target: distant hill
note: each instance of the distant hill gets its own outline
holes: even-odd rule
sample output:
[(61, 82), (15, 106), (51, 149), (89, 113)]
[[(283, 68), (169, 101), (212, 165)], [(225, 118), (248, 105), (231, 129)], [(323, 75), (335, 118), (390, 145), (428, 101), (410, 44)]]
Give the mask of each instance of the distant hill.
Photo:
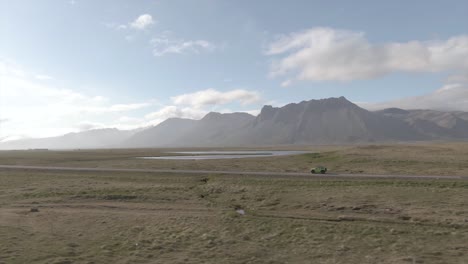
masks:
[(248, 113), (233, 113), (223, 114), (211, 112), (199, 121), (187, 119), (172, 118), (165, 121), (156, 126), (137, 133), (122, 144), (128, 147), (172, 147), (195, 146), (207, 146), (234, 145), (232, 141), (233, 135), (256, 118)]
[(407, 110), (396, 108), (391, 108), (372, 112), (362, 108), (344, 98), (345, 97), (295, 102), (282, 107), (264, 106), (257, 117), (244, 113), (235, 113), (223, 114), (211, 112), (200, 120), (171, 118), (153, 127), (129, 131), (123, 131), (115, 129), (102, 129), (76, 133), (72, 133), (57, 137), (38, 139), (19, 140), (0, 143), (0, 149), (51, 148), (93, 148), (116, 147), (134, 148), (149, 147), (208, 147), (274, 145), (289, 144), (342, 144), (376, 142), (400, 142), (432, 140), (468, 140), (468, 112), (447, 112), (431, 110)]
[(169, 146), (173, 144), (176, 140), (180, 138), (184, 135), (196, 125), (198, 121), (189, 119), (175, 118), (171, 118), (162, 122), (156, 126), (151, 127), (143, 130), (133, 135), (121, 143), (122, 147), (136, 148), (145, 147)]
[(89, 148), (101, 148), (114, 147), (122, 143), (122, 141), (135, 133), (135, 131), (129, 130), (120, 130), (113, 128), (108, 128), (104, 129), (98, 129), (74, 133), (69, 133), (62, 136), (45, 138), (13, 140), (0, 143), (0, 149), (66, 149)]
[(386, 109), (377, 112), (385, 116), (396, 118), (405, 122), (413, 127), (422, 135), (424, 135), (431, 139), (444, 139), (448, 140), (453, 139), (468, 139), (468, 113), (464, 112), (447, 112), (432, 110), (404, 110), (396, 108)]
[(231, 113), (223, 114), (211, 112), (197, 122), (195, 126), (172, 144), (174, 146), (230, 146), (241, 145), (243, 142), (233, 141), (236, 135), (240, 133), (244, 129), (256, 118), (248, 113)]

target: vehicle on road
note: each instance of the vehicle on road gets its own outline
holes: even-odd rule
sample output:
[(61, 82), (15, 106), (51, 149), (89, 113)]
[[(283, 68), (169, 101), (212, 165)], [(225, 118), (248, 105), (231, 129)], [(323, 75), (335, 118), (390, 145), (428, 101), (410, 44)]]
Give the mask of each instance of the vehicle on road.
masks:
[(318, 173), (325, 174), (327, 172), (327, 168), (323, 166), (316, 166), (318, 167), (311, 168), (311, 173), (313, 174)]

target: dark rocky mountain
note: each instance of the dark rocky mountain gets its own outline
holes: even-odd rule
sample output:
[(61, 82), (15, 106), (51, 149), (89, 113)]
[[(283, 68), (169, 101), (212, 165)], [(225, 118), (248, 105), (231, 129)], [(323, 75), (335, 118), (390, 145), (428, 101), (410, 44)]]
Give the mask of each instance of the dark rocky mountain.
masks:
[(249, 141), (252, 144), (329, 144), (399, 140), (407, 141), (420, 139), (420, 135), (410, 126), (406, 123), (398, 119), (381, 115), (365, 110), (350, 102), (343, 97), (326, 99), (305, 101), (297, 104), (289, 104), (280, 108), (274, 108), (270, 106), (265, 106), (254, 122), (252, 122), (247, 130)]
[(172, 118), (152, 127), (130, 131), (122, 131), (115, 129), (102, 129), (64, 135), (59, 137), (11, 141), (0, 143), (0, 149), (49, 148), (92, 148), (115, 147), (135, 148), (148, 147), (208, 147), (295, 144), (341, 144), (375, 142), (389, 142), (435, 140), (468, 140), (468, 112), (447, 112), (431, 110), (406, 110), (395, 108), (391, 108), (373, 112), (364, 109), (341, 97), (294, 103), (281, 107), (264, 106), (257, 117), (244, 113), (235, 113), (223, 114), (211, 112), (200, 120)]

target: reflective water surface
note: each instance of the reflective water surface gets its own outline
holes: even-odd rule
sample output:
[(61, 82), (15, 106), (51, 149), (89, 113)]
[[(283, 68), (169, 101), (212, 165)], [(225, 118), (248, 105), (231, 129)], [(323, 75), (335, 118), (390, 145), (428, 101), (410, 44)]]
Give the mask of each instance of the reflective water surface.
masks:
[(219, 159), (224, 159), (247, 158), (270, 157), (275, 156), (298, 155), (298, 154), (309, 153), (306, 151), (184, 151), (182, 152), (166, 152), (169, 154), (182, 154), (180, 155), (169, 156), (149, 157), (140, 157), (138, 158), (147, 159), (172, 160), (196, 160)]

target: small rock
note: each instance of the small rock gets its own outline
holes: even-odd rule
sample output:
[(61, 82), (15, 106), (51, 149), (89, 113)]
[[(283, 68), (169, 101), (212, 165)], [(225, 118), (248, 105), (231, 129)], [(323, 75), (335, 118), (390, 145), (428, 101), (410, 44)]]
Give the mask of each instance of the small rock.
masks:
[(30, 212), (39, 212), (39, 209), (36, 207), (34, 207), (30, 209)]
[(70, 247), (74, 248), (79, 247), (79, 245), (75, 243), (71, 242), (72, 243), (68, 243), (67, 246)]
[(200, 180), (200, 181), (204, 183), (207, 183), (209, 180), (209, 178), (205, 178), (207, 177), (203, 178)]
[(411, 219), (411, 217), (409, 216), (404, 215), (397, 217), (402, 220), (405, 220), (406, 221)]
[(237, 212), (237, 213), (241, 215), (245, 215), (245, 211), (243, 209), (239, 209), (235, 211)]
[(339, 246), (337, 250), (340, 251), (348, 251), (351, 249), (349, 247), (342, 245), (340, 246)]

